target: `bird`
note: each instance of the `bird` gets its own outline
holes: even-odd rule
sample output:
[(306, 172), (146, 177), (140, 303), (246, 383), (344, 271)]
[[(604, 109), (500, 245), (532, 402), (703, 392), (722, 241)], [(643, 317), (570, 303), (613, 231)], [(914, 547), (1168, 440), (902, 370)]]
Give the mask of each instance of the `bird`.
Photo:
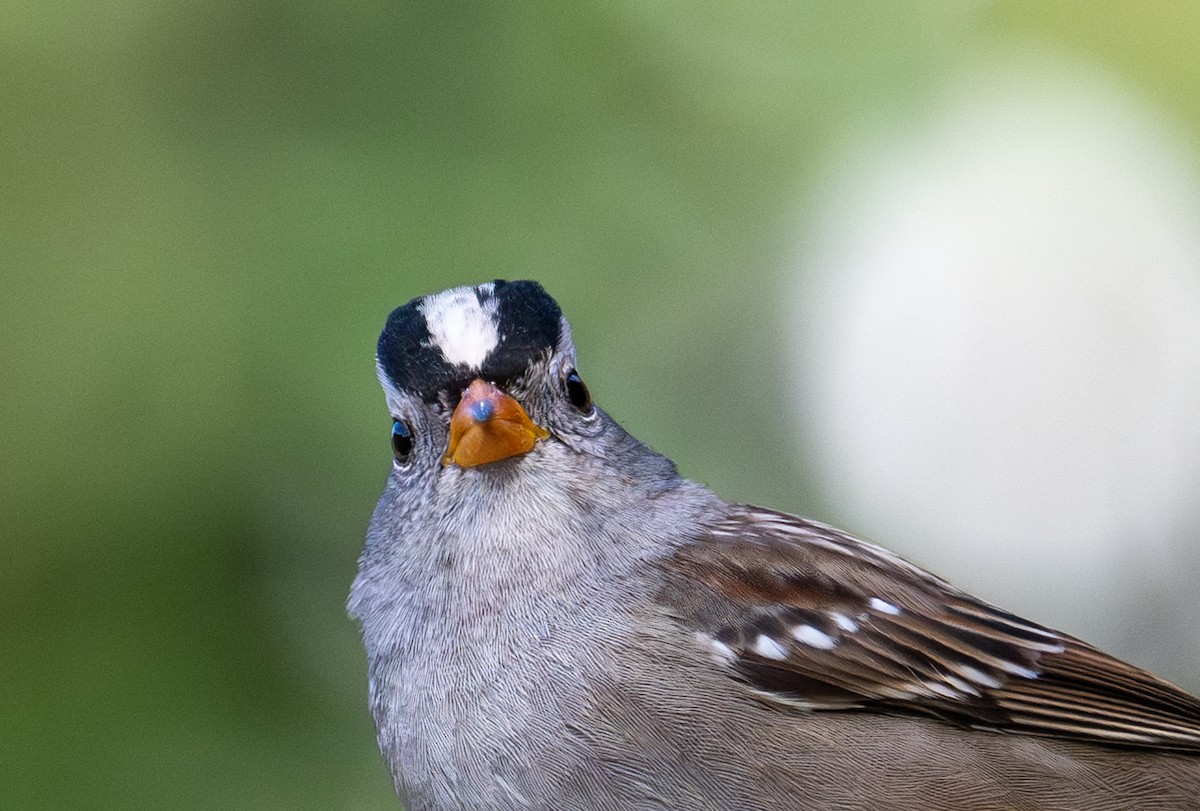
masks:
[(368, 699), (379, 747), (400, 800), (409, 811), (457, 809), (867, 811), (1088, 811), (1200, 809), (1200, 700), (1180, 688), (1071, 636), (979, 600), (887, 550), (828, 525), (768, 508), (730, 502), (678, 473), (675, 463), (633, 437), (595, 403), (580, 373), (570, 327), (558, 304), (537, 281), (496, 281), (423, 295), (391, 311), (376, 346), (376, 367), (391, 417), (391, 470), (370, 522), (347, 607), (360, 626), (367, 657)]

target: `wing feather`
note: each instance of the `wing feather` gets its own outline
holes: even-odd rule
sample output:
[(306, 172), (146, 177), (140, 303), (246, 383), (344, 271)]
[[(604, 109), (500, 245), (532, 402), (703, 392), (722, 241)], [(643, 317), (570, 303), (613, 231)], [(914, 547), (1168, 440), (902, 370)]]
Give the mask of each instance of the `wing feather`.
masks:
[(664, 602), (679, 621), (720, 654), (716, 657), (763, 699), (814, 710), (874, 709), (932, 715), (958, 723), (1111, 744), (1200, 752), (1200, 700), (1171, 684), (1077, 640), (980, 601), (889, 552), (821, 524), (756, 507), (736, 507), (708, 536), (678, 550), (668, 567)]

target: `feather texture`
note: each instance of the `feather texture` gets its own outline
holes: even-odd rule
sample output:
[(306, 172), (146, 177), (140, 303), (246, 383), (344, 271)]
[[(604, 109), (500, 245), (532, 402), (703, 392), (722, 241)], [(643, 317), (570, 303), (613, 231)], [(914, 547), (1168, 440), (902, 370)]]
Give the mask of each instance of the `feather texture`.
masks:
[(755, 507), (737, 506), (704, 537), (679, 549), (667, 564), (667, 608), (713, 653), (718, 666), (727, 667), (763, 700), (815, 710), (865, 709), (929, 715), (967, 726), (1068, 738), (1105, 744), (1200, 752), (1200, 701), (1173, 685), (1082, 642), (982, 602), (887, 551), (819, 523)]

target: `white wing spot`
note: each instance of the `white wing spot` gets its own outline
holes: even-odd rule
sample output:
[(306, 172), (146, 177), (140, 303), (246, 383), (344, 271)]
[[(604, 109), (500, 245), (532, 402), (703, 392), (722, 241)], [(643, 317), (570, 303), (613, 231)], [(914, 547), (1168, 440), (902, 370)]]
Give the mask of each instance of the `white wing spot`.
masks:
[(757, 638), (753, 649), (755, 653), (763, 657), (781, 661), (786, 659), (788, 654), (786, 648), (778, 642), (765, 634), (760, 634)]
[(802, 624), (792, 627), (792, 635), (797, 641), (815, 648), (826, 650), (834, 648), (837, 644), (837, 640), (811, 625)]
[(853, 633), (859, 631), (859, 625), (851, 618), (841, 613), (833, 612), (830, 617), (837, 627), (846, 632)]
[(881, 613), (892, 615), (898, 615), (902, 612), (900, 608), (879, 598), (873, 597), (869, 600), (870, 608)]
[(963, 679), (949, 674), (942, 674), (945, 681), (959, 691), (963, 693), (978, 697), (982, 695), (978, 690)]
[(703, 645), (709, 648), (718, 662), (725, 664), (731, 664), (736, 661), (737, 657), (736, 653), (729, 645), (725, 644), (706, 634), (698, 632), (695, 635), (697, 640)]
[(1036, 679), (1040, 676), (1040, 672), (1012, 662), (1000, 660), (997, 665), (1005, 671), (1011, 674), (1028, 679)]
[(960, 665), (955, 668), (958, 673), (968, 680), (987, 688), (994, 689), (1001, 687), (1001, 682), (992, 676), (974, 667), (966, 665)]
[[(498, 305), (496, 298), (487, 297), (481, 305), (475, 287), (459, 287), (426, 297), (418, 307), (424, 316), (434, 346), (439, 349), (448, 363), (479, 369), (500, 341), (497, 325)], [(486, 284), (477, 288), (490, 296), (492, 285)]]
[(957, 699), (961, 697), (959, 693), (953, 689), (937, 681), (928, 681), (923, 684), (928, 690), (938, 695), (951, 699)]

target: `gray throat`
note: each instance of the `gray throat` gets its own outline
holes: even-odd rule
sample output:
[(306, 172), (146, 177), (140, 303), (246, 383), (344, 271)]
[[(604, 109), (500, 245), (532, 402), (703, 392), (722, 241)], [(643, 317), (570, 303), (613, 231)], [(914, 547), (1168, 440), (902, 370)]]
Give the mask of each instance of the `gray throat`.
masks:
[(656, 598), (657, 583), (631, 574), (695, 536), (724, 510), (724, 503), (704, 488), (681, 479), (648, 457), (647, 478), (581, 474), (579, 454), (548, 442), (529, 455), (506, 464), (465, 471), (444, 469), (431, 499), (406, 499), (394, 475), (378, 504), (349, 606), (361, 622), (369, 659), (371, 706), (379, 731), (379, 741), (401, 796), (414, 803), (451, 806), (471, 796), (486, 806), (499, 785), (494, 776), (522, 769), (511, 760), (538, 757), (531, 741), (556, 739), (583, 708), (592, 689), (583, 678), (608, 651), (615, 661), (639, 631), (634, 617)]

